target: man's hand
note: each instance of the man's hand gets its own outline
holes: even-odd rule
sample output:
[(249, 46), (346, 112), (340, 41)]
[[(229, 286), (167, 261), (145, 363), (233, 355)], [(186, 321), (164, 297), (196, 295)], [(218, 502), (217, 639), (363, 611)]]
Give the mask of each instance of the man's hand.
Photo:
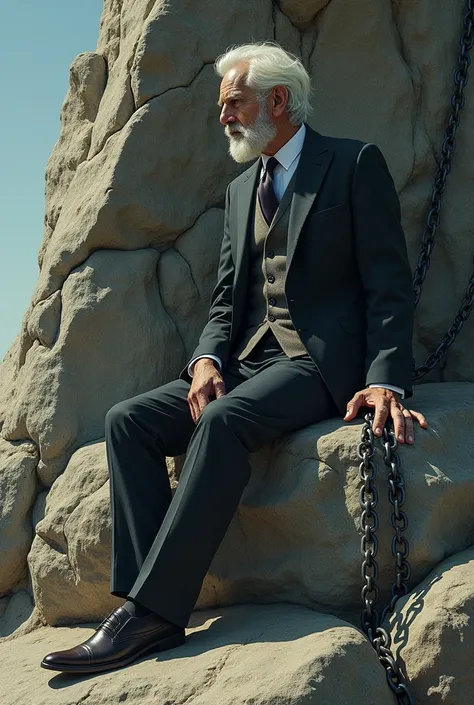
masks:
[(383, 428), (389, 416), (393, 419), (395, 437), (401, 443), (405, 443), (405, 438), (409, 444), (414, 443), (414, 426), (413, 419), (417, 420), (421, 427), (428, 428), (428, 424), (424, 415), (411, 409), (406, 409), (403, 405), (399, 394), (391, 390), (379, 387), (370, 387), (356, 393), (347, 405), (347, 412), (343, 419), (350, 422), (356, 415), (361, 406), (375, 407), (373, 430), (376, 436), (381, 436)]
[(224, 381), (220, 373), (210, 358), (200, 358), (194, 365), (193, 372), (194, 370), (193, 379), (187, 398), (193, 420), (196, 424), (205, 406), (210, 402), (209, 396), (221, 397), (225, 395), (225, 386)]

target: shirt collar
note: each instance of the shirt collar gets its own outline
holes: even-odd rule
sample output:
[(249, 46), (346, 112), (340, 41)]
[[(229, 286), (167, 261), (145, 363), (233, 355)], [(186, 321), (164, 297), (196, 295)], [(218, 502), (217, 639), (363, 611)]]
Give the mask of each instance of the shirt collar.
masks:
[[(303, 122), (298, 131), (294, 134), (292, 138), (286, 142), (274, 156), (283, 167), (288, 170), (295, 159), (301, 153), (306, 133), (306, 128)], [(261, 154), (264, 169), (267, 162), (270, 158), (270, 156), (265, 154)]]

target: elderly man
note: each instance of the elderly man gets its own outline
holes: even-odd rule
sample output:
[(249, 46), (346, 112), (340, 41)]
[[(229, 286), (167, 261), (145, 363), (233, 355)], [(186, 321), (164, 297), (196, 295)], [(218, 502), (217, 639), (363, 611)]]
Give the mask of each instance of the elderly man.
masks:
[[(45, 656), (42, 667), (77, 673), (97, 672), (126, 665), (149, 651), (172, 648), (184, 643), (187, 623), (210, 564), (232, 518), (250, 475), (249, 454), (283, 435), (340, 413), (349, 422), (364, 407), (375, 408), (374, 431), (378, 436), (390, 416), (399, 442), (414, 441), (414, 419), (426, 429), (427, 423), (422, 414), (406, 409), (400, 400), (411, 396), (413, 301), (411, 277), (396, 190), (382, 154), (375, 144), (324, 136), (308, 127), (310, 80), (300, 61), (271, 42), (234, 47), (215, 62), (221, 78), (219, 104), (231, 155), (238, 163), (258, 159), (227, 187), (221, 258), (207, 322), (191, 359), (176, 380), (117, 404), (106, 415), (106, 442), (110, 479), (113, 531), (111, 593), (127, 600), (107, 617), (88, 640), (74, 648)], [(172, 499), (165, 458), (187, 453), (176, 493)]]

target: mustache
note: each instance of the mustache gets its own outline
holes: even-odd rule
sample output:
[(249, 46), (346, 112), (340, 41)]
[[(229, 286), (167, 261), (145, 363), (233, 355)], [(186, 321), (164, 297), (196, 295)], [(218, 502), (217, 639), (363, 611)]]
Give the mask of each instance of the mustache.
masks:
[(224, 129), (225, 135), (230, 138), (232, 138), (233, 137), (232, 132), (238, 132), (242, 134), (246, 134), (246, 129), (241, 125), (238, 123), (233, 123), (230, 125), (226, 125)]

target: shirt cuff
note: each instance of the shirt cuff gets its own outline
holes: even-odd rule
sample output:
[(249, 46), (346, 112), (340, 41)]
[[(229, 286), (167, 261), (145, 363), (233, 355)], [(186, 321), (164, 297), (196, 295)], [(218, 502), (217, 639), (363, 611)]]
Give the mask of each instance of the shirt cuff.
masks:
[(217, 362), (219, 366), (219, 371), (222, 372), (222, 362), (220, 358), (212, 354), (204, 354), (199, 356), (198, 356), (192, 360), (191, 361), (188, 366), (188, 373), (191, 378), (193, 377), (193, 371), (194, 365), (197, 361), (198, 360), (202, 358), (210, 358)]
[(405, 397), (405, 390), (402, 388), (393, 385), (372, 383), (367, 386), (372, 387), (380, 387), (388, 389), (396, 392), (400, 394), (402, 399), (406, 398)]

